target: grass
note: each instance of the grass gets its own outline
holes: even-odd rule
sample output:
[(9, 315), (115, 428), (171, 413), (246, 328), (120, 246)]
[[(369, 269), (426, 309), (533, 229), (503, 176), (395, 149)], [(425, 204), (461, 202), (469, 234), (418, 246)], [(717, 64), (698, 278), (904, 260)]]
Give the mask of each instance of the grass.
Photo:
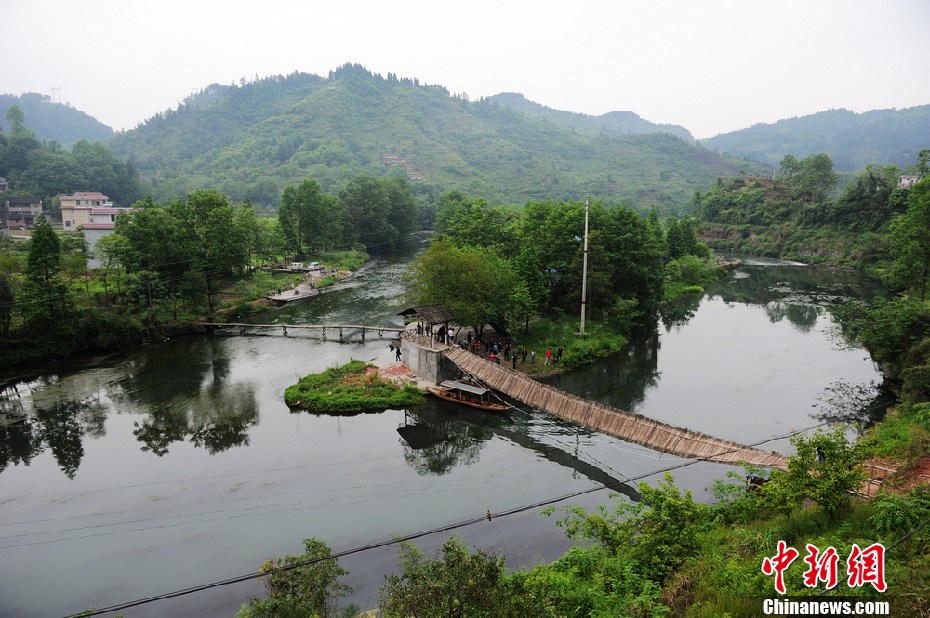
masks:
[[(624, 336), (611, 330), (599, 323), (586, 321), (586, 334), (582, 336), (578, 334), (580, 323), (576, 316), (563, 316), (556, 318), (544, 318), (530, 324), (529, 333), (517, 335), (517, 349), (522, 351), (524, 344), (531, 353), (534, 349), (537, 353), (536, 363), (531, 365), (529, 353), (526, 364), (518, 362), (518, 369), (530, 374), (547, 372), (556, 369), (569, 369), (591, 363), (610, 354), (621, 350), (628, 342)], [(554, 365), (545, 366), (545, 350), (551, 348), (554, 356), (560, 346), (564, 349), (561, 361)]]
[(314, 413), (347, 414), (392, 408), (403, 408), (423, 402), (423, 395), (415, 386), (407, 385), (400, 387), (389, 381), (380, 378), (374, 370), (374, 366), (361, 361), (351, 361), (345, 365), (328, 369), (321, 373), (306, 375), (297, 384), (289, 386), (285, 391), (285, 402), (289, 407), (307, 410)]
[(349, 270), (354, 271), (358, 270), (364, 265), (368, 258), (368, 254), (362, 251), (352, 250), (334, 251), (324, 252), (313, 256), (307, 261), (318, 261), (327, 267), (334, 267), (340, 270)]

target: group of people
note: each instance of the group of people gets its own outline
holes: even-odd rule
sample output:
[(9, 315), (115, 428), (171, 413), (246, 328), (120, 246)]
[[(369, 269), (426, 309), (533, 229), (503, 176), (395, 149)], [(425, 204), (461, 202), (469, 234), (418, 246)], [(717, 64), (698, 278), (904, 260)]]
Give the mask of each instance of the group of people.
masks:
[[(490, 362), (498, 364), (509, 363), (515, 370), (519, 361), (536, 365), (537, 351), (528, 349), (526, 345), (518, 348), (516, 336), (508, 336), (495, 341), (478, 339), (469, 329), (466, 337), (456, 340), (453, 336), (451, 327), (447, 330), (443, 325), (434, 332), (432, 325), (428, 323), (418, 322), (416, 326), (416, 335), (434, 337), (438, 341), (452, 345), (457, 345), (462, 349), (467, 350), (482, 357), (486, 356)], [(564, 350), (560, 345), (555, 351), (549, 346), (544, 353), (544, 365), (556, 364), (561, 362)]]
[[(502, 356), (504, 362), (510, 362), (515, 370), (519, 359), (524, 364), (528, 358), (531, 365), (535, 365), (537, 357), (537, 350), (529, 350), (526, 346), (518, 347), (516, 337), (507, 337), (502, 341), (487, 342), (474, 338), (470, 332), (465, 340), (458, 343), (462, 349), (466, 349), (479, 356), (487, 355), (488, 360), (493, 363), (502, 364)], [(558, 347), (555, 352), (550, 346), (544, 353), (545, 365), (554, 364), (560, 362), (564, 351), (562, 347)]]

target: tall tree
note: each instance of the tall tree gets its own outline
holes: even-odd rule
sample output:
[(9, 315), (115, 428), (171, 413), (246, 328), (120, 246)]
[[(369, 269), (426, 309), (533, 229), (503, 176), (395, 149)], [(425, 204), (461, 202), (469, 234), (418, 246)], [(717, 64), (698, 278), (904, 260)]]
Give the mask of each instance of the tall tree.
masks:
[(0, 273), (0, 334), (7, 335), (9, 332), (15, 305), (15, 295), (9, 278), (5, 273)]
[(53, 323), (67, 311), (68, 295), (67, 289), (61, 280), (61, 242), (44, 216), (40, 215), (37, 219), (33, 228), (27, 262), (27, 290), (29, 299), (28, 308), (31, 321), (38, 327), (44, 327)]
[(914, 294), (922, 301), (926, 299), (928, 284), (930, 280), (930, 177), (927, 177), (912, 187), (910, 191), (907, 214), (892, 221), (891, 228), (892, 255), (894, 262), (887, 275), (889, 282), (897, 288), (907, 290)]
[(408, 285), (408, 300), (414, 305), (437, 304), (445, 305), (454, 315), (458, 323), (470, 325), (479, 335), (487, 323), (504, 320), (514, 292), (515, 278), (511, 266), (504, 258), (482, 247), (457, 247), (448, 241), (433, 242), (428, 250), (412, 263), (406, 277)]

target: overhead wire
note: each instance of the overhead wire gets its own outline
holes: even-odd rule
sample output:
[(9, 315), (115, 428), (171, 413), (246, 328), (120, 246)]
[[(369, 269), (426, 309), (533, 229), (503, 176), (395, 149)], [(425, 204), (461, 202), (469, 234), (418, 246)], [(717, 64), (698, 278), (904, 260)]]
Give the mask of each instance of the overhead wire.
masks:
[[(430, 535), (456, 530), (481, 523), (487, 519), (487, 515), (481, 515), (472, 518), (430, 529), (407, 534), (384, 541), (371, 543), (334, 553), (326, 557), (305, 560), (291, 564), (251, 573), (136, 600), (69, 616), (93, 616), (127, 609), (152, 602), (180, 597), (213, 588), (235, 584), (268, 576), (277, 573), (285, 572), (327, 560), (332, 560), (362, 552), (407, 542)], [(709, 459), (702, 458), (688, 460), (659, 469), (630, 477), (625, 480), (595, 486), (497, 512), (491, 516), (496, 519), (559, 503), (572, 498), (597, 492), (617, 488), (621, 485), (697, 464)], [(747, 446), (758, 446), (770, 442), (785, 439), (832, 423), (831, 420), (808, 427), (758, 441)], [(730, 449), (708, 456), (713, 457), (725, 454), (735, 449)], [(915, 532), (917, 528), (908, 535), (896, 542), (893, 547)], [(926, 520), (918, 529), (926, 525)]]

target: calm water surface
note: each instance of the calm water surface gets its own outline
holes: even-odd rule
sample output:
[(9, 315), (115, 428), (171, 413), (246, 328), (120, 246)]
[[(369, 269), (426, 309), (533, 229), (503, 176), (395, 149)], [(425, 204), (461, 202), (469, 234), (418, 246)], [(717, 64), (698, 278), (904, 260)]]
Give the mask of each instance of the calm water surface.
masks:
[[(28, 423), (0, 430), (0, 616), (56, 616), (106, 606), (253, 572), (267, 557), (302, 551), (301, 539), (316, 535), (337, 551), (437, 527), (630, 478), (654, 479), (658, 471), (685, 461), (589, 432), (525, 408), (500, 417), (431, 401), (415, 409), (337, 418), (290, 412), (283, 402), (283, 390), (300, 376), (354, 359), (388, 356), (387, 339), (339, 343), (298, 335), (188, 337), (150, 346), (82, 368), (68, 367), (8, 381), (1, 405), (28, 413)], [(854, 274), (768, 264), (745, 267), (666, 317), (658, 335), (592, 367), (549, 379), (558, 387), (669, 422), (787, 453), (788, 441), (771, 439), (812, 425), (825, 389), (838, 381), (865, 385), (880, 378), (865, 352), (844, 342), (823, 307), (839, 298), (877, 294), (878, 288)], [(259, 321), (283, 323), (339, 322), (399, 325), (401, 275), (415, 248), (373, 263), (357, 276), (317, 297), (261, 316)], [(559, 556), (568, 545), (552, 521), (532, 510), (459, 530), (467, 542), (507, 554), (511, 567)], [(247, 583), (129, 609), (125, 616), (229, 615), (261, 587)], [(355, 603), (373, 608), (384, 575), (397, 567), (395, 547), (344, 558)], [(675, 470), (676, 481), (706, 500), (713, 480), (724, 476), (731, 467), (701, 463)], [(604, 491), (570, 500), (588, 508), (608, 499)], [(446, 534), (422, 538), (422, 547), (439, 546)], [(636, 498), (636, 490), (625, 486), (623, 499)]]

